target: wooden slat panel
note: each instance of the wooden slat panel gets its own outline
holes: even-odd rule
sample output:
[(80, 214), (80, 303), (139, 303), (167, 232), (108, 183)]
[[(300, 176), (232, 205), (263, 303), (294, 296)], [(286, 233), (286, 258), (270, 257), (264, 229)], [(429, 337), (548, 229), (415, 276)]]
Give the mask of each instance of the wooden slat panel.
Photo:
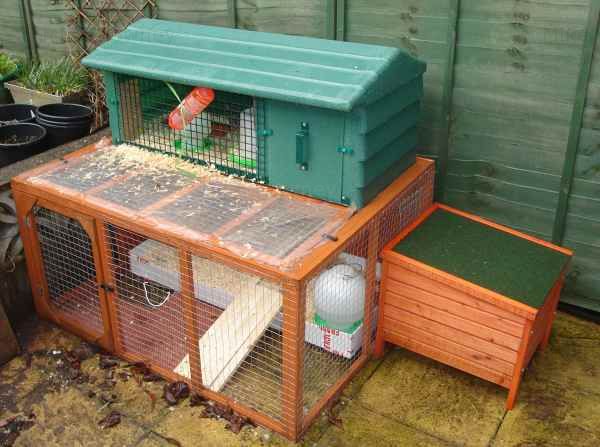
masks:
[(460, 330), (414, 314), (405, 310), (390, 306), (385, 304), (384, 309), (384, 315), (398, 323), (406, 324), (423, 330), (430, 334), (454, 341), (459, 344), (490, 355), (510, 363), (515, 363), (517, 356), (517, 351), (495, 344), (476, 336), (467, 333)]
[(501, 374), (507, 375), (512, 374), (514, 368), (514, 364), (498, 359), (490, 355), (455, 342), (409, 324), (392, 319), (387, 316), (384, 319), (384, 332), (394, 332), (414, 341), (436, 347), (439, 350), (464, 359), (480, 366), (494, 371)]
[(456, 368), (484, 379), (502, 386), (508, 388), (510, 384), (510, 378), (507, 376), (481, 366), (457, 356), (421, 342), (416, 341), (406, 336), (396, 332), (390, 331), (386, 331), (385, 336), (387, 340), (394, 344)]
[[(427, 305), (413, 301), (400, 295), (388, 291), (386, 291), (385, 300), (386, 305), (392, 306), (440, 323), (460, 330), (467, 333), (481, 338), (493, 343), (515, 350), (519, 348), (520, 342), (520, 338), (509, 335), (487, 327), (475, 322), (453, 315)], [(386, 315), (387, 309), (383, 311)]]
[(448, 313), (459, 316), (477, 322), (486, 326), (514, 336), (519, 337), (522, 333), (523, 325), (503, 318), (493, 314), (468, 305), (464, 303), (447, 298), (441, 295), (429, 292), (409, 284), (390, 279), (387, 285), (390, 291), (394, 292), (411, 299), (436, 308)]
[(437, 294), (454, 301), (459, 302), (474, 308), (497, 315), (498, 317), (515, 322), (521, 326), (525, 323), (525, 319), (506, 310), (484, 301), (479, 300), (463, 292), (446, 285), (432, 281), (430, 279), (396, 265), (391, 264), (388, 275), (392, 279), (406, 283), (422, 289), (424, 284), (427, 284), (427, 289), (432, 293)]

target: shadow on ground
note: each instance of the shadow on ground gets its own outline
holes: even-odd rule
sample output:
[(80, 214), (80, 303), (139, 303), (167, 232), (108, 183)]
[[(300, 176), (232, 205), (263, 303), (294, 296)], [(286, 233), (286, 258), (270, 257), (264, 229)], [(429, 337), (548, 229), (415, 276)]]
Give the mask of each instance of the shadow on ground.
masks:
[[(535, 356), (526, 374), (517, 405), (509, 414), (504, 411), (505, 390), (401, 349), (391, 349), (382, 361), (371, 361), (345, 391), (336, 409), (340, 421), (332, 425), (325, 414), (315, 423), (302, 442), (306, 446), (430, 446), (456, 445), (479, 446), (600, 446), (600, 326), (562, 313), (557, 318), (549, 349)], [(32, 318), (18, 332), (25, 353), (0, 368), (0, 428), (0, 443), (18, 446), (216, 446), (291, 445), (279, 436), (259, 427), (245, 426), (237, 435), (227, 429), (227, 421), (203, 417), (204, 405), (191, 406), (188, 398), (170, 408), (162, 397), (163, 382), (141, 382), (129, 374), (128, 365), (122, 362), (107, 370), (100, 367), (99, 353), (81, 340), (48, 323)], [(120, 424), (102, 430), (98, 423), (113, 411), (121, 414)], [(75, 372), (65, 357), (66, 352), (75, 352), (80, 366)], [(12, 422), (12, 434), (7, 436), (7, 421), (18, 415)]]

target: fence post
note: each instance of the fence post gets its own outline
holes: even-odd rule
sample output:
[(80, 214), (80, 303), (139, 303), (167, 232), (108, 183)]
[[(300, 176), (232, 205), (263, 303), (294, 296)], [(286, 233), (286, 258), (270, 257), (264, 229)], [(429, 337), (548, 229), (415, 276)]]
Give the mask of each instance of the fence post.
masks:
[(345, 28), (346, 6), (346, 0), (338, 0), (335, 2), (335, 40), (345, 40), (345, 36), (346, 32)]
[(443, 136), (439, 150), (437, 163), (438, 173), (438, 188), (437, 195), (439, 200), (443, 200), (445, 196), (445, 188), (448, 166), (449, 150), (452, 122), (452, 105), (454, 85), (455, 57), (458, 34), (458, 23), (460, 4), (460, 0), (449, 0), (449, 6), (447, 36), (448, 47), (442, 96), (442, 115), (444, 118)]
[(582, 48), (579, 75), (575, 92), (574, 104), (572, 110), (568, 140), (560, 183), (559, 196), (555, 216), (552, 237), (552, 241), (557, 244), (563, 243), (568, 206), (575, 170), (576, 160), (589, 82), (600, 18), (600, 0), (591, 0), (585, 34)]
[(23, 39), (26, 45), (26, 50), (27, 60), (37, 62), (38, 60), (38, 56), (31, 14), (32, 14), (31, 6), (29, 0), (19, 0), (19, 8), (22, 21), (22, 25)]
[(229, 15), (230, 27), (235, 28), (237, 28), (238, 25), (237, 20), (237, 9), (236, 0), (227, 0), (228, 14)]

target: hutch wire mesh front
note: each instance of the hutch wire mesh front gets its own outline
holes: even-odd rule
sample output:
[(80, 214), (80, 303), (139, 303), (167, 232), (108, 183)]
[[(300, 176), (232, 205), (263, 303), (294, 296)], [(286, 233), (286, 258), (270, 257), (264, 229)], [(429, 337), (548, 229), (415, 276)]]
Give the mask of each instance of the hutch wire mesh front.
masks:
[[(381, 247), (432, 203), (434, 169), (432, 162), (421, 159), (367, 207), (353, 214), (351, 209), (231, 178), (177, 159), (131, 147), (112, 146), (86, 149), (12, 180), (38, 313), (129, 360), (144, 362), (167, 379), (188, 381), (193, 389), (295, 440), (368, 358), (371, 350), (380, 271), (377, 255)], [(357, 326), (343, 331), (321, 325), (315, 306), (329, 291), (340, 296), (358, 290), (365, 295), (363, 317)], [(337, 267), (351, 265), (361, 281), (341, 281), (330, 273)]]

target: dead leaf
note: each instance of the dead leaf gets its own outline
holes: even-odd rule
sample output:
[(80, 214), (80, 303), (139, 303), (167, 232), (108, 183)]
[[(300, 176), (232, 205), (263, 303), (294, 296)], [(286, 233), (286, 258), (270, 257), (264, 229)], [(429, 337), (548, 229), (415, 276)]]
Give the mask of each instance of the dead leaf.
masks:
[(101, 429), (104, 429), (112, 427), (117, 425), (120, 424), (121, 420), (121, 414), (118, 412), (113, 410), (104, 418), (100, 421), (99, 420), (99, 425)]
[(190, 397), (190, 406), (192, 407), (199, 406), (206, 403), (208, 401), (198, 393), (193, 393)]
[(164, 397), (168, 404), (172, 406), (177, 404), (181, 400), (186, 398), (189, 396), (190, 392), (189, 386), (184, 382), (173, 382), (175, 383), (166, 384), (164, 387)]
[(118, 361), (114, 357), (107, 355), (101, 355), (99, 359), (99, 366), (101, 369), (105, 369), (112, 368), (118, 365)]

